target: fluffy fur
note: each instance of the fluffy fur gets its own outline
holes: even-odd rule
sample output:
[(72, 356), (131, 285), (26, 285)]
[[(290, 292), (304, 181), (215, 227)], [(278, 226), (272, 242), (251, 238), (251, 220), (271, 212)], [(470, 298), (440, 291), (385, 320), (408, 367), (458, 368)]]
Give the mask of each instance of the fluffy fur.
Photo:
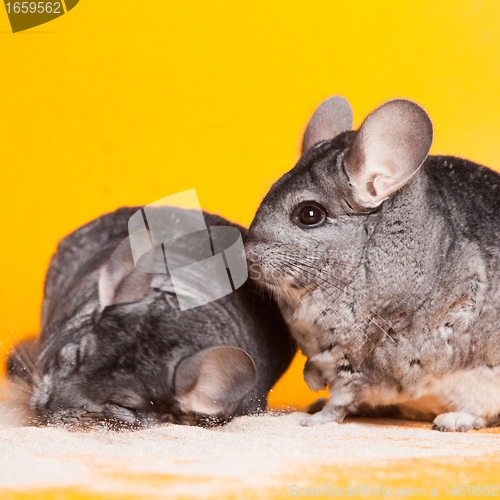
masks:
[[(500, 410), (500, 336), (498, 332), (500, 312), (500, 175), (485, 167), (455, 157), (431, 156), (424, 161), (433, 136), (430, 121), (413, 102), (398, 100), (385, 107), (384, 116), (376, 109), (358, 132), (345, 131), (308, 149), (294, 168), (275, 183), (263, 201), (250, 228), (246, 248), (252, 274), (264, 287), (274, 292), (294, 336), (308, 360), (304, 372), (306, 382), (314, 391), (329, 386), (331, 398), (321, 411), (304, 420), (304, 425), (343, 420), (347, 413), (359, 413), (379, 405), (406, 405), (406, 417), (412, 412), (420, 418), (435, 418), (435, 429), (461, 431), (498, 423)], [(314, 228), (302, 227), (295, 222), (298, 206), (316, 203), (326, 211), (325, 222)]]
[[(225, 421), (235, 415), (265, 410), (268, 391), (287, 368), (296, 349), (277, 307), (267, 294), (256, 291), (254, 282), (250, 280), (236, 291), (214, 302), (181, 312), (168, 274), (142, 274), (133, 267), (128, 240), (128, 220), (139, 208), (123, 208), (94, 220), (63, 239), (53, 257), (46, 277), (40, 337), (15, 349), (7, 363), (10, 379), (26, 385), (31, 393), (30, 408), (34, 422), (51, 424), (128, 426), (135, 427), (148, 426), (163, 422), (202, 424)], [(216, 215), (204, 214), (207, 226), (234, 225), (246, 236), (245, 230)], [(172, 209), (171, 216), (176, 217), (179, 209)], [(186, 221), (186, 210), (180, 219)]]

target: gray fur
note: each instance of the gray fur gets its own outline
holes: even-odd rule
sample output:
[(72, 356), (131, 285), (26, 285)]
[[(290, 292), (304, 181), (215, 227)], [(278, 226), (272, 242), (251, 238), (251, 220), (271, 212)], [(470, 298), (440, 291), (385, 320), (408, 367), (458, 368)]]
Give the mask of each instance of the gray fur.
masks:
[[(500, 410), (500, 306), (500, 175), (482, 166), (455, 157), (431, 156), (423, 162), (432, 141), (432, 125), (420, 106), (396, 99), (373, 112), (358, 132), (344, 132), (332, 140), (320, 142), (306, 152), (294, 168), (275, 183), (260, 206), (250, 228), (246, 248), (251, 275), (275, 294), (292, 332), (307, 359), (304, 379), (314, 391), (329, 385), (331, 398), (321, 411), (304, 420), (304, 425), (343, 420), (347, 413), (361, 413), (376, 406), (398, 406), (417, 418), (434, 418), (438, 430), (465, 430), (498, 423)], [(327, 211), (326, 223), (306, 229), (296, 223), (297, 209), (310, 202), (322, 205)], [(367, 176), (368, 158), (381, 160), (373, 166), (391, 174), (397, 181), (379, 184), (388, 191), (380, 193), (357, 181), (360, 177), (371, 182), (377, 177)], [(400, 133), (395, 135), (395, 122)]]
[[(169, 274), (145, 274), (135, 268), (128, 239), (128, 220), (141, 207), (123, 208), (94, 220), (63, 239), (53, 257), (46, 276), (41, 335), (30, 344), (20, 344), (8, 359), (8, 372), (11, 379), (27, 383), (32, 392), (30, 406), (34, 420), (40, 423), (77, 425), (148, 426), (163, 422), (187, 424), (208, 424), (226, 421), (236, 415), (265, 410), (268, 391), (285, 371), (297, 349), (274, 302), (250, 280), (234, 292), (211, 303), (181, 312)], [(207, 226), (235, 226), (246, 236), (246, 230), (218, 216), (204, 213)], [(172, 208), (168, 215), (175, 221), (188, 219), (188, 210)]]

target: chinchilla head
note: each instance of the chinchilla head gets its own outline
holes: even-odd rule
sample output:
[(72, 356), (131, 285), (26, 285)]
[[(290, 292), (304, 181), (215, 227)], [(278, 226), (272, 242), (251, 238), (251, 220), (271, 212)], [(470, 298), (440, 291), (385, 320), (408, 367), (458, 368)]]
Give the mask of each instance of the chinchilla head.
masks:
[[(305, 132), (301, 157), (297, 165), (274, 184), (260, 206), (251, 225), (246, 245), (250, 274), (278, 296), (282, 307), (293, 311), (296, 326), (301, 320), (298, 308), (308, 303), (308, 314), (328, 316), (331, 323), (346, 322), (353, 329), (352, 313), (327, 310), (325, 303), (335, 303), (341, 295), (345, 298), (351, 283), (362, 275), (383, 276), (387, 269), (395, 266), (400, 249), (396, 246), (383, 256), (376, 250), (370, 251), (374, 233), (397, 231), (397, 218), (415, 216), (404, 210), (405, 200), (412, 199), (410, 205), (418, 203), (420, 186), (415, 175), (427, 156), (433, 140), (433, 126), (427, 114), (417, 103), (399, 98), (386, 102), (368, 116), (358, 131), (351, 131), (353, 113), (345, 98), (333, 97), (323, 103), (314, 114)], [(371, 299), (365, 290), (351, 296), (350, 302)], [(396, 220), (387, 214), (392, 211), (397, 214)], [(414, 192), (409, 196), (410, 185)]]
[(16, 360), (32, 371), (32, 389), (31, 408), (39, 423), (52, 424), (142, 427), (164, 422), (209, 425), (222, 422), (237, 413), (255, 388), (257, 381), (256, 366), (250, 354), (230, 341), (239, 333), (238, 312), (225, 316), (225, 309), (234, 306), (234, 297), (227, 298), (227, 303), (210, 304), (180, 312), (169, 276), (142, 273), (135, 268), (128, 237), (115, 250), (105, 265), (89, 275), (77, 288), (82, 307), (65, 319), (45, 326), (39, 358), (34, 363), (26, 363), (26, 356), (11, 356), (9, 372), (16, 374)]
[[(55, 424), (125, 427), (146, 427), (166, 422), (193, 425), (208, 425), (222, 423), (234, 415), (243, 399), (255, 388), (257, 376), (254, 361), (244, 350), (230, 346), (201, 347), (173, 341), (152, 333), (159, 327), (172, 328), (162, 318), (150, 316), (148, 320), (157, 324), (138, 323), (136, 315), (129, 315), (110, 310), (94, 328), (79, 341), (69, 342), (62, 346), (44, 368), (45, 375), (35, 384), (30, 404), (38, 423)], [(187, 333), (179, 330), (178, 335)]]

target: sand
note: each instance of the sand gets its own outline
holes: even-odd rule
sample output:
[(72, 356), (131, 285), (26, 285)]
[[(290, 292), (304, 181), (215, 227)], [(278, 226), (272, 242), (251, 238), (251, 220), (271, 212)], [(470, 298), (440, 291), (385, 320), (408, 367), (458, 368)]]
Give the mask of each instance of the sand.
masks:
[[(209, 429), (171, 424), (139, 431), (71, 431), (59, 428), (25, 426), (20, 404), (8, 399), (0, 403), (0, 497), (2, 492), (42, 491), (48, 488), (110, 495), (125, 492), (133, 498), (179, 497), (192, 498), (240, 498), (288, 498), (298, 491), (292, 485), (313, 485), (327, 476), (329, 484), (348, 484), (357, 472), (359, 479), (384, 480), (385, 471), (393, 471), (386, 479), (395, 483), (394, 464), (420, 463), (422, 459), (436, 463), (475, 463), (500, 456), (500, 435), (496, 429), (462, 433), (441, 433), (430, 430), (430, 424), (390, 421), (350, 420), (341, 425), (333, 423), (309, 428), (298, 425), (304, 413), (296, 411), (239, 417), (223, 427)], [(406, 474), (407, 482), (416, 484), (418, 478)]]

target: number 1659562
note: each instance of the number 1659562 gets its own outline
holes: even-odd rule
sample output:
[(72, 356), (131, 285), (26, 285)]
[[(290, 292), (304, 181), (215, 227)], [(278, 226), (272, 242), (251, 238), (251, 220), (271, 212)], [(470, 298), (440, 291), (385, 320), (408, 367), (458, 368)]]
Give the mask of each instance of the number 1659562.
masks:
[(25, 2), (10, 2), (6, 3), (6, 7), (9, 15), (11, 12), (16, 13), (41, 13), (49, 13), (62, 14), (60, 2)]

